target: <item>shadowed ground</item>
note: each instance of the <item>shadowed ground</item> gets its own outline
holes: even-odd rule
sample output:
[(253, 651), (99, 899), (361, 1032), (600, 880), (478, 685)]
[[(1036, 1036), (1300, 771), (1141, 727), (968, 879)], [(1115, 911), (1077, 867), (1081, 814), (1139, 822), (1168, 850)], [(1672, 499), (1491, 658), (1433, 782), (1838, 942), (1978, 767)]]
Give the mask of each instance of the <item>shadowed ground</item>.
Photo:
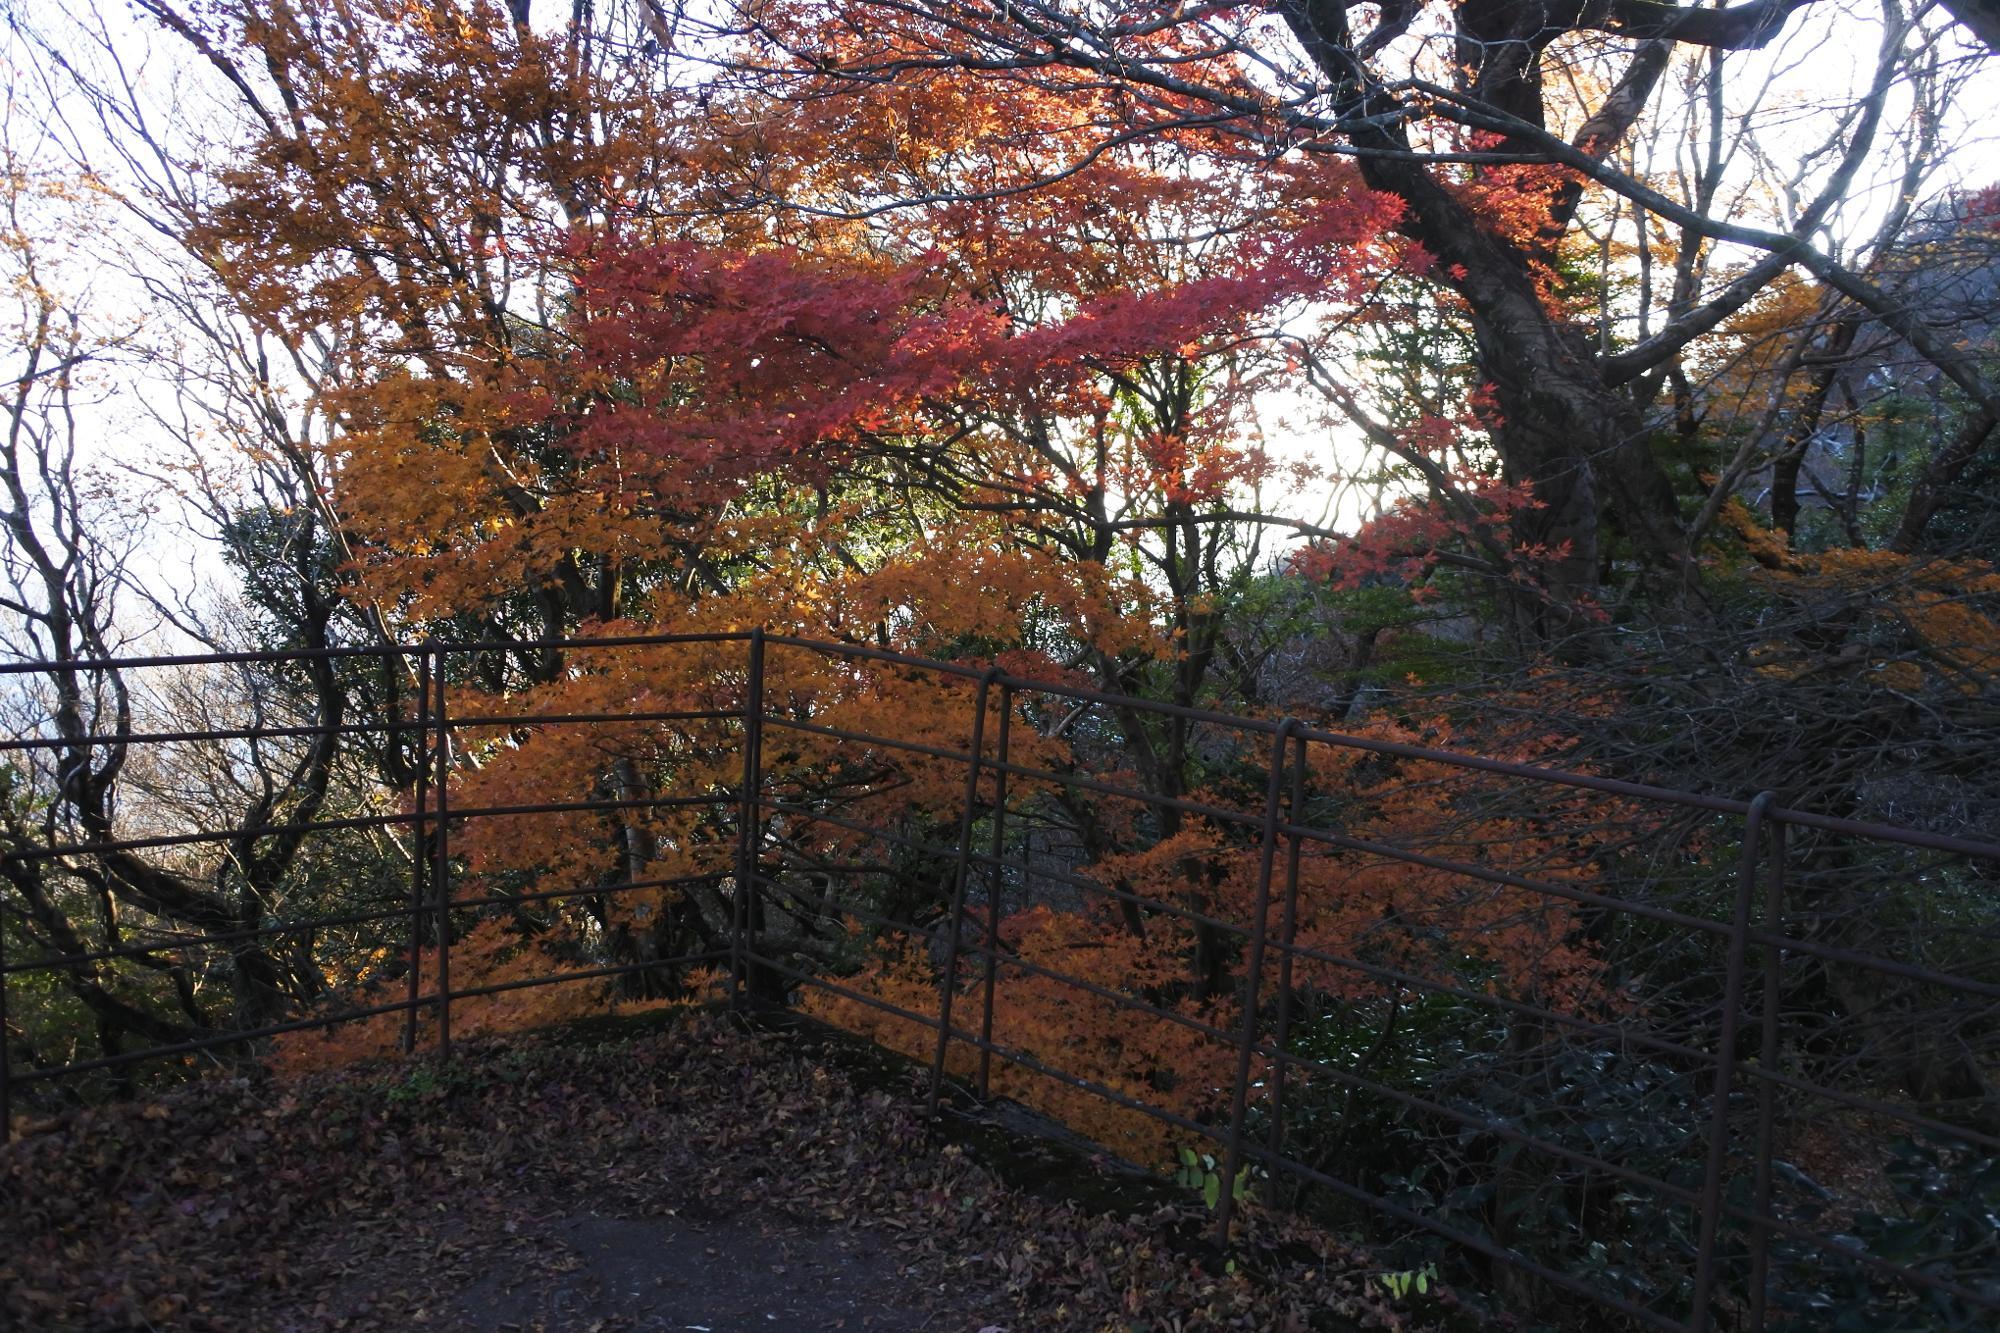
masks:
[(1253, 1210), (1226, 1271), (1200, 1248), (1206, 1213), (1153, 1182), (1097, 1170), (1060, 1141), (1023, 1141), (1017, 1112), (1002, 1131), (989, 1122), (931, 1133), (904, 1074), (824, 1036), (743, 1032), (722, 1018), (567, 1031), (462, 1047), (451, 1062), (361, 1068), (292, 1080), (213, 1079), (150, 1101), (73, 1113), (36, 1125), (0, 1154), (0, 1327), (25, 1329), (376, 1330), (415, 1328), (728, 1331), (1121, 1329), (1350, 1329), (1358, 1325), (1454, 1318), (1450, 1300), (1392, 1311), (1368, 1260), (1330, 1237)]
[(930, 1289), (900, 1266), (893, 1252), (867, 1231), (729, 1222), (703, 1224), (672, 1219), (624, 1219), (585, 1215), (558, 1220), (543, 1231), (551, 1248), (574, 1258), (575, 1266), (559, 1273), (492, 1274), (469, 1285), (454, 1301), (469, 1325), (481, 1328), (600, 1328), (642, 1331), (767, 1329), (780, 1333), (849, 1329), (896, 1333), (985, 1327), (977, 1306), (1002, 1304), (996, 1294)]

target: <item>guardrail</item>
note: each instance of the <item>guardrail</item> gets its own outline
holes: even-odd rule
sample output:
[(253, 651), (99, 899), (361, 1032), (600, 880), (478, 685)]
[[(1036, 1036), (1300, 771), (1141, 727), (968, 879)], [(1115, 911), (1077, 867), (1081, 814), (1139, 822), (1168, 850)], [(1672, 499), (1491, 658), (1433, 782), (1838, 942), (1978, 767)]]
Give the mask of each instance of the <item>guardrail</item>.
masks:
[[(983, 1099), (1001, 1070), (1020, 1071), (1212, 1144), (1217, 1242), (1227, 1245), (1241, 1179), (1276, 1199), (1284, 1185), (1453, 1244), (1493, 1282), (1579, 1296), (1637, 1326), (1702, 1330), (1808, 1319), (1777, 1268), (1838, 1270), (1888, 1304), (1949, 1317), (2000, 1310), (2000, 1255), (1951, 1231), (1951, 1216), (1888, 1216), (1890, 1136), (1905, 1136), (1945, 1182), (1969, 1178), (2000, 1146), (1991, 1098), (1897, 1091), (1886, 1063), (1901, 1033), (1956, 1046), (1973, 1076), (2000, 1070), (2000, 1030), (1991, 920), (1868, 923), (1869, 876), (1915, 876), (1895, 900), (1906, 914), (2000, 869), (2000, 844), (1781, 807), (1776, 796), (1712, 797), (1268, 719), (1186, 708), (966, 664), (756, 632), (524, 643), (443, 643), (302, 653), (166, 656), (66, 665), (79, 673), (373, 657), (407, 664), (419, 703), (410, 717), (376, 723), (7, 738), (0, 751), (76, 755), (92, 748), (386, 733), (416, 738), (421, 759), (406, 808), (390, 814), (9, 847), (2, 870), (164, 849), (377, 828), (408, 831), (412, 856), (405, 902), (210, 933), (158, 928), (108, 947), (9, 960), (0, 916), (0, 1033), (18, 981), (322, 931), (402, 922), (407, 963), (402, 997), (21, 1070), (0, 1040), (0, 1125), (21, 1089), (168, 1057), (254, 1050), (265, 1039), (400, 1013), (405, 1050), (418, 1047), (420, 1015), (448, 1054), (454, 1002), (518, 989), (725, 963), (732, 1000), (813, 990), (930, 1034), (930, 1107), (945, 1097), (954, 1049), (976, 1052), (961, 1081)], [(464, 734), (629, 724), (702, 724), (712, 742), (741, 750), (735, 788), (661, 796), (468, 806), (453, 801)], [(701, 810), (732, 840), (726, 863), (689, 875), (459, 896), (453, 833), (488, 818)], [(699, 886), (728, 911), (704, 949), (466, 987), (452, 983), (452, 942), (468, 917), (539, 902)], [(451, 664), (492, 652), (591, 652), (740, 644), (743, 675), (727, 708), (549, 713), (458, 712), (446, 686)], [(1669, 992), (1648, 975), (1596, 976), (1589, 1002), (1561, 1002), (1534, 985), (1501, 984), (1423, 908), (1353, 896), (1401, 921), (1351, 930), (1337, 949), (1302, 923), (1351, 904), (1327, 877), (1422, 875), (1502, 930), (1610, 957), (1603, 940), (1641, 938), (1677, 959)], [(1114, 1084), (1005, 1037), (1003, 992), (1030, 977), (1145, 1023), (1179, 1028), (1228, 1058), (1205, 1111)], [(1216, 961), (1204, 1008), (1175, 986), (1117, 986), (1024, 956), (1006, 940), (1007, 910), (1055, 899), (1116, 912), (1143, 938), (1147, 922), (1184, 924)], [(1222, 894), (1147, 895), (1035, 841), (1060, 801), (1129, 805), (1134, 846), (1198, 825), (1210, 842), (1186, 862), (1214, 875), (1250, 866), (1248, 914), (1230, 917)], [(933, 678), (963, 720), (964, 745), (877, 734), (831, 723), (782, 688), (787, 664), (805, 660)], [(963, 766), (954, 837), (882, 824), (797, 772), (778, 735), (866, 755), (871, 765)], [(1159, 789), (1074, 761), (1056, 767), (1019, 761), (1015, 743), (1095, 716), (1104, 735), (1172, 725), (1243, 793)], [(1419, 790), (1469, 827), (1430, 846), (1342, 820), (1321, 772), (1358, 764), (1411, 773), (1397, 799)], [(836, 918), (912, 942), (937, 973), (934, 1008), (902, 1003), (808, 948)], [(950, 867), (924, 913), (879, 913), (869, 892), (834, 889), (881, 875), (800, 850), (815, 833)], [(1364, 1110), (1373, 1124), (1444, 1149), (1443, 1197), (1410, 1175), (1393, 1191), (1336, 1161)], [(1466, 1071), (1419, 1076), (1381, 1068), (1403, 1015), (1428, 1006), (1447, 1014)], [(1824, 1186), (1788, 1158), (1830, 1124), (1860, 1169), (1853, 1183)], [(1591, 1259), (1588, 1232), (1599, 1223), (1627, 1238), (1656, 1224), (1652, 1268)], [(1331, 1056), (1318, 1045), (1330, 1025), (1300, 1005), (1329, 995), (1350, 1029), (1367, 1015), (1375, 1045)], [(1636, 1090), (1562, 1083), (1563, 1062), (1638, 1071)], [(1581, 1248), (1555, 1255), (1529, 1233), (1554, 1207)], [(1974, 942), (1965, 968), (1932, 966), (1933, 941)], [(1497, 837), (1465, 811), (1505, 799), (1510, 833)], [(1452, 963), (1441, 969), (1398, 955), (1389, 939), (1417, 939)], [(1661, 1131), (1656, 1106), (1679, 1107), (1678, 1129), (1635, 1150), (1636, 1136)], [(1594, 841), (1578, 828), (1578, 801), (1601, 803)], [(1871, 1216), (1901, 1240), (1877, 1244), (1858, 1234)], [(33, 914), (11, 899), (4, 905), (24, 939)], [(48, 664), (15, 663), (0, 675), (48, 673)]]

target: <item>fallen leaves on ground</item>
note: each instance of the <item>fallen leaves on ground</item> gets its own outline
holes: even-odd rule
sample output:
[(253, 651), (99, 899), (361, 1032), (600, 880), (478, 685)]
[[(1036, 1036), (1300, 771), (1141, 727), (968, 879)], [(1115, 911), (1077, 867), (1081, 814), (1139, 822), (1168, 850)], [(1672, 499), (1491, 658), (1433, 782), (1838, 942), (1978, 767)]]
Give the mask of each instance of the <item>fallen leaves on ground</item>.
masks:
[[(553, 1239), (549, 1221), (585, 1210), (601, 1216), (761, 1225), (828, 1237), (863, 1231), (894, 1264), (887, 1304), (928, 1311), (937, 1329), (1290, 1330), (1407, 1327), (1371, 1276), (1380, 1266), (1299, 1222), (1253, 1210), (1242, 1228), (1235, 1273), (1213, 1274), (1183, 1242), (1206, 1218), (1195, 1202), (1121, 1214), (1093, 1212), (1010, 1188), (958, 1145), (935, 1143), (913, 1090), (867, 1088), (791, 1038), (742, 1031), (721, 1017), (706, 1017), (608, 1040), (558, 1032), (461, 1047), (451, 1060), (368, 1067), (302, 1078), (225, 1077), (182, 1088), (151, 1102), (79, 1110), (0, 1151), (0, 1322), (30, 1328), (319, 1329), (452, 1328), (465, 1319), (454, 1299), (476, 1283), (557, 1281), (578, 1257)], [(715, 1281), (767, 1281), (718, 1265)]]

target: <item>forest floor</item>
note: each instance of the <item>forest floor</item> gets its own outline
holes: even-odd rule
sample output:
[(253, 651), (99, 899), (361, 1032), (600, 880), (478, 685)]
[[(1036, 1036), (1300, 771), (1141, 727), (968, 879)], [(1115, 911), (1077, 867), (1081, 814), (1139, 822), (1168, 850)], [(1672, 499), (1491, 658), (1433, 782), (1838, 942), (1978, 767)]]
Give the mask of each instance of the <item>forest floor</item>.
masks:
[(1022, 1330), (1339, 1330), (1455, 1323), (1449, 1296), (1432, 1296), (1424, 1319), (1387, 1301), (1376, 1264), (1332, 1236), (1251, 1208), (1225, 1267), (1201, 1251), (1208, 1216), (1198, 1204), (1044, 1148), (1033, 1180), (996, 1159), (993, 1134), (942, 1135), (926, 1125), (918, 1089), (888, 1066), (865, 1068), (810, 1034), (746, 1031), (726, 1017), (699, 1014), (617, 1029), (581, 1028), (461, 1045), (449, 1062), (425, 1060), (289, 1078), (210, 1078), (147, 1101), (95, 1107), (32, 1125), (0, 1157), (0, 1328), (251, 1330), (737, 1330), (1018, 1333)]

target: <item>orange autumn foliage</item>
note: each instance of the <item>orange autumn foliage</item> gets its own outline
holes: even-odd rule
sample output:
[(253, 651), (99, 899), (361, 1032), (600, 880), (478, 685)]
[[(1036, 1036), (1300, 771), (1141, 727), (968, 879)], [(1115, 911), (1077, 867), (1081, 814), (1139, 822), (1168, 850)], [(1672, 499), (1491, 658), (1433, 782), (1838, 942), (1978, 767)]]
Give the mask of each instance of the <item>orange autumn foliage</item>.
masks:
[[(1336, 828), (1345, 846), (1305, 841), (1298, 861), (1292, 986), (1352, 1003), (1395, 995), (1408, 985), (1439, 983), (1489, 991), (1568, 1013), (1615, 1005), (1571, 903), (1532, 889), (1510, 887), (1372, 852), (1366, 846), (1420, 849), (1429, 856), (1585, 889), (1597, 874), (1595, 845), (1572, 836), (1588, 806), (1606, 820), (1603, 802), (1562, 795), (1534, 814), (1482, 811), (1463, 770), (1432, 762), (1406, 762), (1388, 770), (1367, 750), (1314, 745), (1309, 752), (1309, 790), (1343, 810)], [(1204, 804), (1241, 809), (1249, 826), (1198, 819), (1173, 836), (1100, 858), (1079, 871), (1095, 888), (1077, 907), (1030, 906), (1003, 919), (992, 1021), (994, 1043), (1044, 1066), (1194, 1122), (1213, 1124), (1226, 1109), (1242, 1030), (1243, 937), (1253, 919), (1260, 862), (1255, 810), (1220, 791), (1202, 791)], [(927, 937), (854, 927), (870, 958), (848, 985), (865, 998), (808, 988), (801, 998), (808, 1011), (926, 1061), (934, 1050), (934, 1028), (868, 1003), (868, 997), (932, 1020), (938, 1013), (944, 924)], [(995, 1091), (1033, 1105), (1131, 1160), (1156, 1167), (1171, 1164), (1176, 1146), (1200, 1146), (1190, 1132), (1001, 1056), (991, 1066)], [(954, 1025), (977, 1032), (983, 1017), (981, 931), (966, 926)], [(1202, 917), (1233, 924), (1229, 973), (1221, 986), (1204, 985), (1196, 972)], [(1283, 850), (1263, 929), (1270, 940), (1283, 937)], [(1260, 983), (1266, 1040), (1282, 954), (1273, 948)], [(968, 1078), (979, 1064), (976, 1048), (961, 1039), (949, 1048), (948, 1070)], [(1411, 744), (1439, 740), (1386, 724), (1366, 732), (1375, 741)], [(1269, 1058), (1259, 1056), (1251, 1074), (1259, 1087), (1268, 1080)], [(1134, 930), (1128, 904), (1144, 911), (1143, 931)], [(1166, 1009), (1171, 1017), (1148, 1012), (1116, 997)], [(1051, 893), (1074, 898), (1064, 879)]]
[[(1339, 161), (1216, 157), (1186, 171), (1175, 134), (1038, 182), (1048, 151), (1080, 155), (1133, 107), (1107, 90), (1095, 122), (1032, 84), (948, 72), (826, 102), (821, 116), (774, 115), (751, 94), (677, 85), (677, 71), (513, 31), (497, 6), (369, 1), (346, 6), (221, 4), (205, 20), (214, 45), (267, 69), (284, 92), (249, 153), (223, 173), (197, 232), (240, 301), (277, 329), (339, 346), (332, 498), (355, 553), (349, 588), (399, 626), (465, 638), (767, 631), (999, 663), (1028, 676), (1122, 683), (1212, 657), (1220, 582), (1205, 522), (1287, 476), (1261, 445), (1255, 403), (1297, 369), (1272, 350), (1268, 329), (1332, 323), (1412, 254), (1391, 236), (1400, 210)], [(453, 982), (466, 988), (714, 949), (736, 906), (734, 809), (746, 682), (740, 643), (497, 656), (449, 681), (454, 717), (629, 713), (621, 723), (459, 725), (450, 800), (456, 810), (608, 799), (620, 808), (479, 817), (452, 832), (455, 899), (542, 896), (455, 912)], [(761, 826), (773, 939), (821, 967), (855, 961), (828, 886), (844, 874), (938, 896), (931, 868), (896, 864), (860, 826), (920, 839), (953, 825), (964, 791), (958, 761), (803, 729), (839, 728), (957, 754), (971, 744), (968, 683), (773, 647), (767, 678), (766, 797), (786, 808)], [(1423, 975), (1462, 974), (1562, 1003), (1587, 990), (1591, 968), (1556, 910), (1313, 847), (1302, 858), (1299, 943)], [(1020, 969), (1002, 969), (999, 1039), (1048, 1062), (1199, 1118), (1226, 1084), (1226, 1047), (1186, 1025), (1131, 1017)], [(1231, 1029), (1234, 961), (1170, 914), (1133, 933), (1128, 911), (1019, 910), (1002, 931), (1016, 958), (1154, 999), (1193, 1023)], [(1108, 807), (1088, 875), (1106, 886), (1233, 921), (1250, 913), (1257, 855), (1238, 829), (1194, 821), (1167, 831)], [(1150, 1124), (1009, 1066), (1000, 1078), (1128, 1155), (1156, 1161), (1165, 1142)], [(1022, 720), (1013, 737), (1016, 763), (1109, 772), (1177, 792), (1189, 772), (1137, 761)], [(1382, 838), (1428, 837), (1451, 813), (1315, 753), (1314, 787), (1352, 787)], [(619, 992), (595, 980), (468, 1000), (460, 1027), (554, 1021)], [(862, 983), (906, 1000), (937, 993), (929, 953), (889, 941)], [(401, 1028), (391, 1015), (339, 1042), (287, 1038), (288, 1062), (389, 1049)], [(1251, 90), (1256, 77), (1168, 24), (1150, 44)], [(1468, 856), (1505, 837), (1536, 858), (1528, 831), (1471, 822)], [(932, 197), (934, 205), (865, 217), (845, 200)], [(772, 5), (770, 33), (825, 20), (813, 7)], [(1334, 989), (1341, 973), (1301, 960), (1300, 984)], [(683, 996), (694, 983), (665, 968), (646, 984)], [(388, 960), (352, 999), (395, 988)], [(777, 196), (824, 202), (824, 210), (764, 207)]]

